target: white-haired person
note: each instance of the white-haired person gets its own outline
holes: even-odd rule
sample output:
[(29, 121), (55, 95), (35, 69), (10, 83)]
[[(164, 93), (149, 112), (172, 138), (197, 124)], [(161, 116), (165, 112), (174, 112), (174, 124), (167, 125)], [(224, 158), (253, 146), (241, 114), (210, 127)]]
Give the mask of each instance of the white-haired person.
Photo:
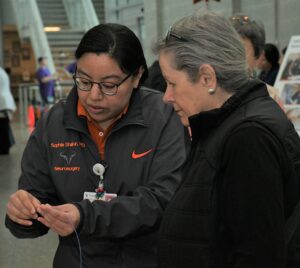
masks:
[(246, 268), (273, 268), (296, 267), (293, 254), (294, 246), (293, 240), (287, 244), (285, 234), (285, 224), (291, 216), (297, 203), (297, 164), (300, 154), (300, 139), (293, 126), (282, 110), (270, 96), (264, 83), (249, 76), (244, 47), (239, 36), (227, 18), (213, 13), (197, 14), (185, 17), (175, 23), (170, 29), (167, 36), (156, 45), (162, 72), (167, 82), (167, 87), (164, 97), (164, 101), (172, 104), (181, 119), (183, 125), (190, 127), (192, 136), (192, 146), (190, 155), (183, 174), (184, 179), (165, 211), (160, 230), (159, 254), (159, 268), (183, 267)]

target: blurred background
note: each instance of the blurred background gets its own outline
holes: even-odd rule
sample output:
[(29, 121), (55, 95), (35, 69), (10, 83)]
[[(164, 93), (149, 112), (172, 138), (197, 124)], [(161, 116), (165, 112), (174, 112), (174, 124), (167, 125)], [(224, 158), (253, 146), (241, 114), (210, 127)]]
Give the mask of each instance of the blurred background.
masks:
[(156, 40), (163, 37), (172, 23), (181, 17), (190, 14), (199, 9), (208, 9), (222, 14), (228, 17), (236, 13), (247, 14), (251, 19), (263, 22), (266, 32), (266, 42), (275, 44), (280, 50), (286, 46), (291, 36), (299, 34), (300, 16), (300, 0), (294, 0), (220, 0), (216, 1), (179, 0), (43, 0), (0, 0), (0, 24), (1, 28), (0, 41), (0, 67), (9, 68), (13, 95), (18, 100), (18, 89), (20, 83), (34, 82), (38, 56), (47, 56), (50, 73), (57, 73), (61, 80), (62, 94), (65, 95), (70, 88), (71, 77), (65, 71), (65, 67), (72, 62), (75, 49), (84, 32), (88, 29), (97, 24), (105, 22), (117, 22), (126, 25), (134, 31), (140, 39), (143, 45), (148, 65), (152, 64), (156, 56), (152, 54), (151, 47)]

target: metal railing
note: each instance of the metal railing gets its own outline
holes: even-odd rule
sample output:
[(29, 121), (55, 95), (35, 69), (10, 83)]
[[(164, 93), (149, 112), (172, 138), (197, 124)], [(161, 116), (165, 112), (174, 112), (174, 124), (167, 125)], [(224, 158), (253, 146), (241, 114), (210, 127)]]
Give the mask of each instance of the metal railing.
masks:
[[(41, 106), (42, 104), (42, 99), (40, 95), (39, 87), (38, 83), (20, 83), (18, 88), (19, 104), (19, 110), (20, 116), (23, 122), (27, 124), (28, 122), (28, 108), (30, 105)], [(56, 97), (55, 102), (59, 101), (61, 99), (66, 98), (70, 91), (74, 85), (74, 83), (72, 82), (66, 82), (62, 81), (55, 87)], [(59, 87), (59, 90), (56, 89)]]

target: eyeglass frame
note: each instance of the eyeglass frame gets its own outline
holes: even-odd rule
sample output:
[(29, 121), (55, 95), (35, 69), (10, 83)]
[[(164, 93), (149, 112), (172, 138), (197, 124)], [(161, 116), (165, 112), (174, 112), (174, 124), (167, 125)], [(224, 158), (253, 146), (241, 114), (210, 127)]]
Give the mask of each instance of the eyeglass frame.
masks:
[(170, 26), (165, 39), (167, 43), (170, 39), (170, 37), (173, 37), (181, 41), (186, 42), (189, 40), (184, 37), (176, 33), (172, 30), (172, 26)]
[[(94, 84), (97, 84), (98, 86), (98, 87), (103, 94), (109, 96), (113, 96), (117, 95), (118, 90), (120, 85), (124, 83), (132, 74), (133, 73), (130, 73), (123, 79), (118, 83), (106, 82), (98, 82), (92, 81), (83, 77), (77, 76), (76, 77), (76, 72), (74, 75), (73, 73), (73, 78), (75, 85), (80, 89), (78, 90), (85, 91), (91, 91)], [(76, 82), (77, 80), (75, 79), (79, 78), (87, 80), (90, 84), (90, 88), (88, 89), (84, 89), (80, 88)], [(114, 85), (115, 92), (113, 93), (108, 93), (103, 91), (103, 85), (101, 85), (106, 83), (108, 83)]]

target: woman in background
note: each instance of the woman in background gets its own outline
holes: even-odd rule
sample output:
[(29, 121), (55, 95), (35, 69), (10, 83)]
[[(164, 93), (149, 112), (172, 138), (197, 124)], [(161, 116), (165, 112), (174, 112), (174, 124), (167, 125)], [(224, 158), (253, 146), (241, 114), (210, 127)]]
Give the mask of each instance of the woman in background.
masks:
[(268, 43), (266, 44), (265, 44), (263, 53), (259, 66), (261, 72), (259, 75), (259, 79), (260, 79), (267, 84), (273, 86), (275, 82), (279, 69), (280, 66), (279, 63), (280, 56), (278, 48), (275, 45)]

